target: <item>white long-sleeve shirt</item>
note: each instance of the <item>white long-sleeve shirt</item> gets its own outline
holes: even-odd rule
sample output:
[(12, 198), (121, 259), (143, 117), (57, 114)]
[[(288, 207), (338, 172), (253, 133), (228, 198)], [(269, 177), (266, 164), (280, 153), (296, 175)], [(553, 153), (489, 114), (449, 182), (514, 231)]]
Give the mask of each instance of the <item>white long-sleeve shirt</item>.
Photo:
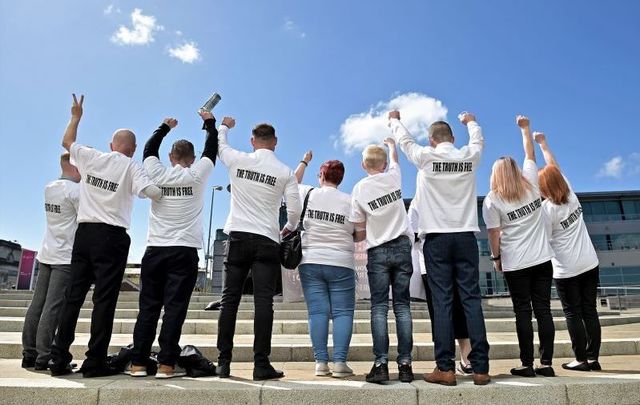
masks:
[(299, 220), (302, 209), (298, 188), (298, 183), (292, 170), (277, 159), (273, 151), (266, 149), (258, 149), (252, 153), (241, 152), (232, 148), (227, 141), (228, 126), (221, 125), (218, 130), (218, 138), (219, 144), (218, 155), (220, 160), (228, 169), (231, 188), (231, 208), (223, 231), (227, 234), (234, 231), (252, 233), (265, 236), (277, 242), (280, 242), (279, 221), (279, 207), (284, 196), (287, 206), (288, 222), (285, 228), (294, 229)]
[(66, 178), (61, 178), (48, 184), (45, 189), (45, 201), (44, 205), (46, 216), (46, 231), (40, 251), (37, 256), (38, 261), (45, 264), (54, 265), (71, 264), (72, 251), (77, 225), (77, 214), (80, 196), (80, 185)]
[(442, 142), (435, 147), (419, 145), (404, 126), (398, 119), (391, 119), (389, 124), (396, 141), (409, 160), (418, 168), (416, 195), (418, 199), (418, 211), (425, 214), (420, 215), (418, 231), (420, 235), (432, 233), (478, 232), (476, 177), (484, 142), (481, 127), (474, 121), (467, 123), (470, 138), (469, 144), (459, 149), (449, 142)]

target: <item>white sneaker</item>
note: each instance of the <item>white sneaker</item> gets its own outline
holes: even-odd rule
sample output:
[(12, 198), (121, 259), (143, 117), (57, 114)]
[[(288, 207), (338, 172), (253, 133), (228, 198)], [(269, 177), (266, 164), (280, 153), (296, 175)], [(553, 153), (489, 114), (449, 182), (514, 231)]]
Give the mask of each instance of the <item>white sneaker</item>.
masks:
[(337, 378), (342, 378), (352, 376), (354, 375), (353, 370), (348, 366), (347, 366), (346, 362), (336, 362), (335, 364), (334, 362), (334, 367), (332, 375), (332, 377)]
[(181, 368), (176, 366), (174, 367), (166, 365), (159, 364), (157, 372), (155, 376), (156, 379), (168, 379), (177, 377), (181, 377), (186, 375), (186, 371)]
[(327, 362), (324, 362), (316, 361), (315, 368), (315, 376), (327, 376), (331, 374), (329, 367)]
[(133, 377), (145, 377), (149, 374), (147, 374), (147, 370), (145, 366), (137, 366), (130, 363), (129, 364), (127, 368), (126, 367), (124, 373), (129, 375)]

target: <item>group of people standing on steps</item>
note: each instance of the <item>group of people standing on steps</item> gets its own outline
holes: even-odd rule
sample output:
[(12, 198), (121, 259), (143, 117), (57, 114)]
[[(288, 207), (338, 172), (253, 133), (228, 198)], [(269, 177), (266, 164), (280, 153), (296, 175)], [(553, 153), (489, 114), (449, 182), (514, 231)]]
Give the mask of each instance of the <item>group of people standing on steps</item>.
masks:
[[(390, 293), (396, 322), (398, 379), (410, 383), (414, 378), (412, 363), (413, 337), (409, 284), (413, 272), (412, 251), (420, 250), (437, 366), (423, 377), (429, 383), (456, 385), (455, 339), (461, 348), (460, 371), (471, 375), (476, 386), (489, 383), (489, 352), (479, 286), (478, 224), (476, 178), (485, 140), (474, 115), (463, 111), (458, 117), (469, 133), (469, 144), (457, 149), (449, 123), (440, 120), (429, 127), (429, 146), (419, 145), (402, 123), (399, 110), (389, 112), (389, 136), (382, 145), (367, 145), (362, 154), (362, 168), (366, 173), (349, 194), (338, 190), (346, 169), (338, 159), (321, 163), (316, 187), (300, 184), (313, 155), (309, 151), (293, 171), (274, 155), (278, 139), (272, 125), (262, 123), (253, 128), (250, 140), (254, 151), (246, 153), (232, 148), (226, 139), (236, 120), (226, 116), (218, 127), (212, 113), (200, 111), (206, 138), (199, 161), (189, 140), (174, 141), (169, 154), (170, 166), (162, 164), (158, 153), (162, 140), (179, 122), (167, 117), (145, 144), (142, 165), (132, 159), (137, 145), (133, 131), (119, 128), (113, 135), (107, 154), (76, 142), (85, 97), (73, 98), (70, 121), (61, 142), (68, 152), (61, 156), (62, 176), (45, 188), (46, 235), (39, 255), (40, 273), (23, 332), (23, 365), (61, 375), (74, 371), (70, 351), (82, 306), (92, 284), (91, 336), (86, 358), (79, 371), (87, 378), (116, 374), (106, 361), (118, 296), (130, 245), (127, 233), (135, 196), (151, 198), (147, 249), (142, 260), (139, 311), (134, 331), (133, 360), (128, 373), (134, 377), (145, 377), (161, 309), (165, 309), (159, 339), (157, 379), (185, 375), (175, 364), (180, 352), (179, 340), (198, 272), (198, 249), (202, 248), (202, 211), (207, 182), (218, 158), (228, 170), (231, 187), (231, 207), (224, 230), (229, 236), (217, 337), (218, 358), (217, 375), (230, 378), (236, 318), (245, 280), (251, 270), (255, 305), (253, 380), (277, 379), (285, 375), (270, 364), (274, 293), (280, 269), (279, 241), (303, 222), (303, 259), (298, 269), (309, 316), (309, 326), (318, 376), (348, 377), (354, 373), (347, 363), (355, 306), (354, 243), (366, 240), (374, 362), (365, 380), (376, 383), (390, 380), (388, 317)], [(491, 190), (483, 202), (483, 216), (488, 229), (494, 267), (505, 275), (513, 303), (522, 364), (510, 371), (517, 376), (553, 376), (554, 326), (550, 308), (551, 284), (554, 279), (564, 309), (576, 359), (563, 368), (586, 371), (599, 369), (600, 326), (596, 309), (598, 262), (581, 214), (581, 207), (541, 133), (531, 134), (528, 117), (517, 116), (526, 155), (522, 170), (510, 156), (498, 159), (492, 167)], [(396, 144), (418, 170), (415, 197), (407, 214), (404, 204)], [(537, 320), (540, 339), (540, 364), (534, 368), (532, 311)], [(287, 209), (287, 225), (280, 231), (277, 210), (284, 199)], [(546, 164), (540, 171), (535, 163), (534, 138), (543, 152)], [(333, 321), (333, 358), (328, 353), (329, 319)]]

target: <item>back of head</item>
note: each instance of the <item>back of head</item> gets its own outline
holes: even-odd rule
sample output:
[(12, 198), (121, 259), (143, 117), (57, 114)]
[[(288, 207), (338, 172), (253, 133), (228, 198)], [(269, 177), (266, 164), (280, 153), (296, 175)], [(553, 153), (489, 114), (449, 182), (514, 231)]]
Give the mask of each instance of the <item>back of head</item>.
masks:
[(443, 142), (453, 142), (454, 139), (452, 130), (448, 123), (444, 121), (435, 121), (429, 128), (429, 138), (436, 144)]
[(569, 201), (570, 189), (559, 168), (554, 165), (547, 165), (539, 170), (539, 183), (541, 194), (555, 204), (559, 205), (565, 204)]
[(60, 164), (62, 172), (62, 175), (68, 177), (77, 182), (81, 181), (80, 180), (80, 175), (77, 167), (70, 163), (70, 152), (63, 152), (60, 157)]
[(126, 129), (117, 129), (112, 136), (111, 149), (121, 153), (131, 158), (134, 154), (136, 149), (136, 139), (135, 135), (132, 130)]
[(323, 163), (320, 168), (320, 172), (322, 175), (325, 181), (338, 186), (342, 182), (344, 175), (345, 170), (344, 166), (342, 162), (338, 160), (330, 160)]
[(377, 145), (368, 145), (364, 150), (362, 154), (363, 159), (363, 163), (366, 169), (377, 170), (384, 170), (385, 166), (387, 162), (387, 153), (385, 149)]
[(187, 140), (182, 139), (174, 142), (171, 149), (170, 156), (172, 163), (180, 163), (183, 167), (187, 167), (191, 165), (195, 158), (195, 153), (194, 146), (191, 142)]
[(262, 123), (255, 126), (252, 131), (252, 136), (255, 149), (260, 148), (274, 149), (276, 142), (276, 136), (274, 127), (271, 125), (266, 123)]
[(490, 183), (491, 191), (495, 192), (503, 201), (512, 202), (518, 201), (524, 198), (527, 191), (531, 189), (530, 183), (524, 178), (518, 165), (512, 157), (501, 157), (493, 164)]

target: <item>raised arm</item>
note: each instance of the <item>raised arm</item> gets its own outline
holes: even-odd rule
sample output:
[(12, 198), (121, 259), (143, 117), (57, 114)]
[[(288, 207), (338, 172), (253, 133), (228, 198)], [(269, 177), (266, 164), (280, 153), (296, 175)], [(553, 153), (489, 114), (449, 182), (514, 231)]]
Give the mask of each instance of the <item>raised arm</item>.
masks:
[(531, 134), (530, 127), (530, 121), (528, 117), (519, 114), (516, 118), (516, 124), (520, 127), (522, 136), (523, 146), (525, 153), (525, 157), (527, 160), (531, 160), (535, 162), (535, 151)]
[(389, 126), (393, 136), (400, 148), (405, 154), (408, 160), (420, 169), (426, 164), (428, 156), (429, 147), (424, 147), (419, 145), (400, 121), (400, 111), (391, 111), (389, 114)]
[(476, 150), (480, 153), (482, 152), (484, 144), (484, 140), (483, 136), (482, 129), (478, 123), (477, 123), (475, 115), (471, 113), (464, 111), (466, 112), (461, 112), (458, 116), (459, 121), (466, 126), (469, 134), (469, 139), (468, 148)]
[(549, 147), (546, 138), (545, 134), (541, 132), (533, 132), (533, 136), (535, 140), (538, 144), (543, 153), (546, 164), (555, 166), (559, 168), (560, 167)]
[(389, 158), (391, 163), (398, 164), (398, 157), (395, 139), (390, 137), (391, 138), (386, 138), (383, 142), (388, 147), (389, 151)]
[(84, 95), (81, 95), (79, 103), (75, 94), (72, 94), (73, 100), (71, 111), (71, 118), (68, 124), (63, 136), (62, 145), (67, 151), (70, 151), (70, 148), (73, 143), (76, 142), (77, 135), (77, 131), (81, 117), (83, 113), (83, 107)]
[(159, 158), (159, 149), (163, 139), (169, 132), (170, 130), (174, 128), (178, 125), (178, 121), (173, 118), (165, 118), (160, 126), (154, 131), (152, 135), (148, 140), (145, 145), (143, 153), (143, 161), (149, 157), (154, 157)]
[(216, 161), (216, 157), (218, 153), (218, 131), (215, 126), (216, 123), (215, 118), (210, 112), (206, 111), (200, 111), (199, 114), (203, 120), (203, 129), (205, 129), (207, 133), (205, 141), (204, 149), (202, 155), (203, 159), (205, 157), (211, 160), (211, 162), (215, 165)]
[(218, 156), (224, 165), (228, 167), (233, 164), (238, 157), (243, 153), (236, 150), (231, 147), (228, 143), (227, 139), (228, 131), (235, 126), (235, 119), (231, 117), (223, 117), (222, 123), (218, 129)]
[(313, 152), (310, 150), (304, 154), (303, 158), (299, 163), (294, 172), (296, 179), (299, 184), (302, 183), (302, 180), (304, 176), (305, 171), (313, 157)]

